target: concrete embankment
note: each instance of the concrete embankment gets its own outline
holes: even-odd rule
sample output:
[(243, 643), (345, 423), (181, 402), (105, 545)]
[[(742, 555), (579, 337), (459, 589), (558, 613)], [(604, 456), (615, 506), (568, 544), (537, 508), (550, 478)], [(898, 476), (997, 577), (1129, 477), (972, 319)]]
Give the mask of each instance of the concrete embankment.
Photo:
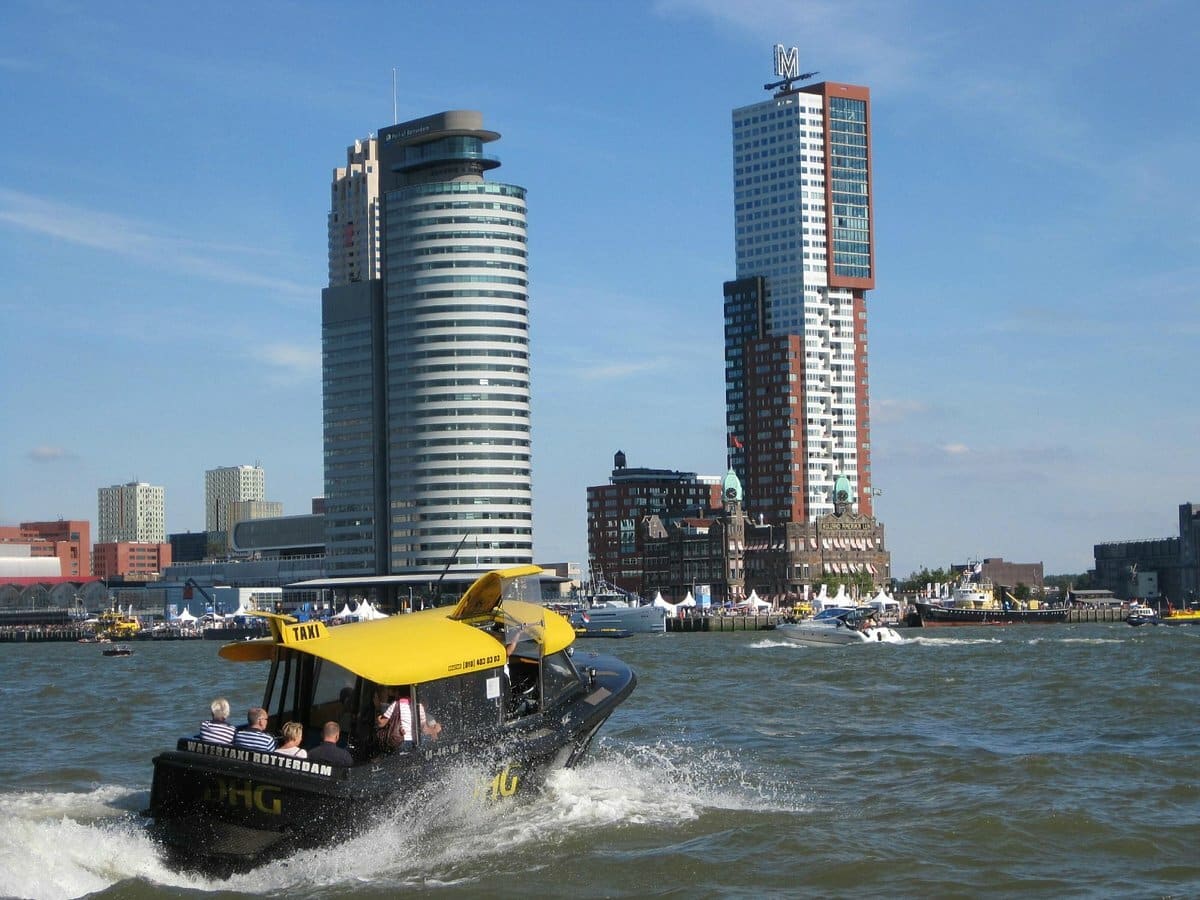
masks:
[(773, 629), (784, 618), (778, 615), (750, 615), (748, 616), (693, 616), (682, 618), (667, 618), (666, 623), (668, 632), (690, 633), (695, 632), (738, 631), (752, 631)]

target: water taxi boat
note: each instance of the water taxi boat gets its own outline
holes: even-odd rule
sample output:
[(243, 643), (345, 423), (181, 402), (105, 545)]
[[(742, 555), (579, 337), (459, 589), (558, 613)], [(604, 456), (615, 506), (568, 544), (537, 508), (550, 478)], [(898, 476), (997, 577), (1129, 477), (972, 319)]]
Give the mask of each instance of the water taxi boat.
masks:
[(1200, 608), (1192, 608), (1176, 609), (1168, 605), (1167, 612), (1161, 616), (1161, 624), (1172, 625), (1195, 624), (1200, 624)]
[(96, 629), (96, 636), (113, 640), (127, 640), (137, 637), (141, 629), (140, 620), (130, 612), (125, 612), (116, 607), (99, 613)]
[[(323, 624), (263, 613), (271, 628), (270, 638), (225, 645), (219, 655), (233, 661), (270, 661), (263, 706), (269, 715), (268, 730), (278, 733), (285, 722), (302, 723), (305, 749), (318, 745), (326, 722), (338, 722), (354, 765), (343, 766), (183, 738), (175, 749), (156, 756), (149, 811), (151, 829), (174, 863), (211, 872), (242, 870), (301, 848), (329, 844), (372, 824), (404, 798), (451, 769), (465, 769), (479, 778), (479, 796), (497, 798), (534, 790), (551, 770), (572, 766), (584, 755), (595, 733), (636, 686), (635, 672), (614, 657), (571, 651), (576, 632), (565, 618), (541, 606), (536, 565), (487, 572), (470, 586), (456, 605), (327, 629)], [(387, 753), (376, 736), (377, 715), (390, 699), (407, 703), (417, 724), (400, 748)]]
[(876, 619), (877, 611), (872, 607), (828, 607), (814, 617), (803, 619), (799, 622), (778, 624), (775, 629), (776, 636), (801, 644), (814, 645), (840, 645), (870, 643), (902, 643), (902, 638), (893, 628), (880, 624)]
[(118, 657), (129, 656), (133, 654), (133, 649), (125, 645), (115, 645), (106, 648), (101, 651), (104, 656), (111, 657)]
[(1135, 600), (1130, 605), (1124, 621), (1128, 624), (1135, 627), (1148, 624), (1153, 625), (1160, 625), (1162, 621), (1157, 612), (1153, 607)]

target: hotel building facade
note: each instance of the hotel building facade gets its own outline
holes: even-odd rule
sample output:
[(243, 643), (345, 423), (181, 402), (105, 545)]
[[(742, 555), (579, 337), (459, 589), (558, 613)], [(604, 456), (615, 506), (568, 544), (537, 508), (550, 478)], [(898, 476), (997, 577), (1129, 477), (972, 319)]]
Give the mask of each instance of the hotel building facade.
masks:
[(736, 279), (724, 285), (726, 414), (732, 468), (742, 477), (747, 516), (766, 523), (812, 522), (835, 511), (834, 485), (843, 477), (850, 486), (850, 502), (862, 516), (872, 516), (866, 292), (875, 286), (870, 138), (870, 94), (866, 87), (828, 82), (798, 87), (786, 78), (769, 99), (732, 111), (735, 217)]
[[(329, 227), (330, 285), (322, 294), (326, 541), (329, 576), (438, 575), (452, 559), (451, 573), (532, 562), (532, 489), (525, 189), (484, 178), (500, 162), (483, 151), (499, 134), (483, 129), (481, 113), (458, 109), (391, 126), (350, 149), (348, 168), (335, 170)], [(378, 248), (378, 278), (363, 264), (356, 279), (348, 274), (374, 246)]]

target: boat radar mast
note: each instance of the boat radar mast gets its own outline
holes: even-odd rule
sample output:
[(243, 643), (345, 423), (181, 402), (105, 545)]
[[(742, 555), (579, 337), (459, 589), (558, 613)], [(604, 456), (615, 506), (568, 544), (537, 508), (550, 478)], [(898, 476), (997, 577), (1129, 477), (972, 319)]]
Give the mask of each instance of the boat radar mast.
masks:
[(790, 91), (794, 82), (804, 81), (814, 77), (820, 73), (816, 71), (799, 73), (798, 51), (796, 47), (786, 48), (781, 44), (775, 44), (774, 49), (774, 71), (776, 75), (783, 76), (781, 80), (776, 82), (765, 84), (764, 89), (770, 91), (780, 90), (780, 92)]

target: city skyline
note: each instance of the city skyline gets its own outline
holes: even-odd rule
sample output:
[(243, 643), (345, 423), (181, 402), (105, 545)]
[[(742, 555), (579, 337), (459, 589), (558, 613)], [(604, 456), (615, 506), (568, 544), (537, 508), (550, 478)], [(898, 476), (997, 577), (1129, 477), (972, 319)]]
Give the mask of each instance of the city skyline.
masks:
[[(774, 43), (798, 47), (803, 70), (872, 89), (877, 270), (870, 325), (873, 484), (896, 575), (985, 555), (1045, 563), (1048, 574), (1089, 569), (1094, 542), (1174, 535), (1176, 508), (1197, 490), (1188, 455), (1200, 430), (1188, 362), (1196, 337), (1197, 186), (1191, 172), (1197, 137), (1188, 88), (1200, 68), (1189, 47), (1200, 13), (1187, 3), (1065, 4), (976, 9), (949, 3), (804, 5), (668, 0), (593, 9), (534, 4), (496, 15), (479, 3), (450, 10), (370, 6), (374, 28), (343, 47), (330, 42), (332, 12), (299, 2), (285, 15), (218, 5), (200, 13), (150, 6), (71, 9), (29, 1), (0, 10), (0, 107), (9, 123), (0, 179), (0, 304), (9, 339), (3, 356), (6, 438), (0, 446), (0, 523), (94, 518), (97, 488), (139, 480), (166, 487), (168, 533), (203, 527), (204, 472), (228, 459), (261, 459), (286, 514), (302, 513), (322, 491), (320, 292), (327, 275), (328, 170), (363, 128), (449, 109), (477, 109), (504, 134), (505, 179), (529, 190), (535, 560), (586, 560), (586, 485), (602, 483), (617, 449), (637, 465), (720, 475), (725, 457), (720, 285), (734, 274), (729, 111), (766, 98)], [(410, 35), (399, 53), (388, 23)]]

